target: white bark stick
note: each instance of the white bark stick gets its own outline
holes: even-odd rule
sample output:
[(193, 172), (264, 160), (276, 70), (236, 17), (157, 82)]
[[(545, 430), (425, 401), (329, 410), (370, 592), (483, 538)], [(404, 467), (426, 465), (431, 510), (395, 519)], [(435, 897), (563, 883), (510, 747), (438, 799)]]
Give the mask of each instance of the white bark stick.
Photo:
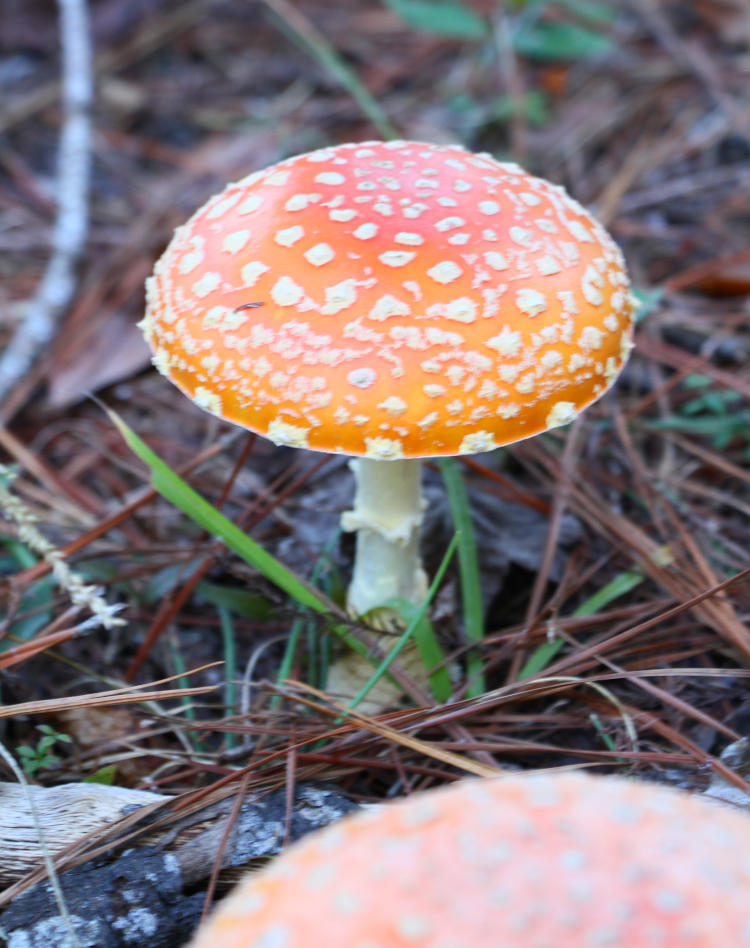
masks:
[(53, 234), (50, 260), (34, 296), (24, 307), (25, 315), (0, 359), (0, 403), (4, 400), (18, 381), (26, 374), (40, 351), (52, 339), (61, 314), (68, 305), (75, 291), (75, 265), (85, 243), (88, 225), (88, 198), (91, 148), (90, 111), (93, 88), (88, 14), (85, 0), (58, 0), (62, 54), (62, 124), (59, 152), (57, 181), (58, 211)]

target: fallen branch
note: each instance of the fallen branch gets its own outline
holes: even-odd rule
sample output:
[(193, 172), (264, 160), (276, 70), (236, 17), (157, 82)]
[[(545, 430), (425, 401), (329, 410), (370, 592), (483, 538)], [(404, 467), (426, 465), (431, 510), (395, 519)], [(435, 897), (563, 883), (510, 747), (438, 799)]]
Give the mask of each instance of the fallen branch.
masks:
[[(209, 875), (219, 852), (222, 885), (237, 880), (240, 868), (278, 853), (287, 841), (334, 821), (357, 806), (333, 788), (309, 784), (300, 785), (289, 808), (284, 787), (264, 795), (249, 793), (237, 811), (233, 795), (178, 816), (171, 812), (173, 802), (160, 795), (99, 785), (79, 783), (55, 788), (32, 788), (47, 847), (55, 860), (58, 882), (70, 920), (81, 945), (102, 948), (125, 948), (141, 942), (152, 948), (168, 948), (185, 943), (201, 917)], [(0, 856), (0, 879), (19, 879), (19, 872), (36, 863), (32, 878), (41, 880), (29, 887), (19, 880), (0, 893), (0, 903), (7, 906), (0, 916), (0, 933), (12, 944), (65, 948), (71, 941), (46, 878), (39, 876), (40, 850), (32, 816), (25, 798), (13, 784), (0, 784), (0, 838), (14, 840), (10, 851), (4, 842)]]
[(62, 119), (57, 178), (58, 211), (52, 239), (51, 256), (35, 295), (23, 305), (23, 316), (0, 360), (0, 405), (4, 402), (17, 382), (26, 374), (41, 350), (52, 338), (61, 315), (69, 304), (75, 289), (75, 266), (85, 244), (88, 225), (88, 198), (91, 157), (91, 134), (90, 111), (92, 96), (91, 48), (86, 0), (58, 0), (62, 54)]

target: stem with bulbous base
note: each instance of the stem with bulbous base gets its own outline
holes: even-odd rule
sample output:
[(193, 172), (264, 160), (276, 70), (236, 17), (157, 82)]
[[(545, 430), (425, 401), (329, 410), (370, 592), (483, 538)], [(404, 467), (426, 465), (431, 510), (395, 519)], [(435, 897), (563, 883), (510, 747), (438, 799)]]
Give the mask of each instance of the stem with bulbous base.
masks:
[(418, 604), (424, 600), (428, 587), (419, 552), (419, 535), (424, 506), (421, 496), (421, 464), (419, 460), (376, 460), (361, 458), (352, 462), (356, 480), (355, 507), (342, 515), (342, 529), (357, 532), (354, 573), (348, 594), (348, 608), (355, 616), (363, 615), (389, 599), (402, 598)]

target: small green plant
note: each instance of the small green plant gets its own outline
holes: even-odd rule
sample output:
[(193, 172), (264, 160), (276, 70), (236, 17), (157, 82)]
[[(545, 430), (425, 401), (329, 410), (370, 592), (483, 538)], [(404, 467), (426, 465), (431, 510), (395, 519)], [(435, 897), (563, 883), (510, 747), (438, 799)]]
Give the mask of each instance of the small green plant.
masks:
[[(615, 4), (593, 0), (516, 0), (509, 5), (512, 18), (512, 46), (517, 53), (530, 59), (545, 61), (574, 61), (611, 52), (614, 42), (608, 30), (618, 11)], [(422, 31), (464, 40), (484, 40), (491, 34), (490, 22), (475, 10), (467, 0), (384, 0), (385, 4), (409, 26)]]
[(385, 0), (385, 4), (389, 7), (408, 25), (418, 30), (461, 39), (480, 39), (487, 35), (488, 29), (486, 21), (467, 4), (456, 0)]
[(647, 421), (648, 427), (654, 430), (673, 430), (689, 435), (709, 438), (714, 449), (720, 452), (726, 450), (734, 443), (745, 446), (746, 455), (750, 458), (750, 410), (743, 407), (743, 396), (739, 392), (717, 386), (714, 379), (707, 375), (691, 374), (686, 377), (682, 384), (683, 389), (692, 392), (693, 396), (683, 403), (676, 413)]
[(42, 735), (35, 746), (22, 745), (17, 747), (16, 751), (23, 771), (29, 777), (34, 777), (37, 771), (49, 768), (60, 763), (61, 759), (53, 750), (57, 743), (72, 743), (72, 739), (69, 735), (57, 732), (49, 725), (43, 724), (36, 728)]
[(587, 0), (523, 0), (516, 4), (519, 8), (513, 29), (513, 46), (517, 53), (530, 59), (545, 61), (573, 61), (604, 55), (611, 51), (614, 44), (608, 29), (617, 12), (615, 5)]

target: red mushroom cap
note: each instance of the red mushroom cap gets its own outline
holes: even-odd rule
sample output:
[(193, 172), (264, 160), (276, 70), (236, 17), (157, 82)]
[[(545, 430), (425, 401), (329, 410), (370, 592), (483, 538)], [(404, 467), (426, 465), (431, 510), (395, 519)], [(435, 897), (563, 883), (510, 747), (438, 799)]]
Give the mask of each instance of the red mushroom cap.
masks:
[(295, 844), (267, 869), (246, 878), (200, 930), (191, 948), (495, 948), (502, 945), (517, 948), (736, 948), (750, 944), (750, 820), (747, 815), (676, 791), (630, 780), (567, 774), (464, 781), (444, 790), (423, 793), (346, 819)]
[(486, 154), (472, 154), (459, 147), (400, 141), (346, 144), (296, 156), (226, 187), (177, 231), (148, 284), (148, 309), (143, 325), (158, 368), (206, 410), (283, 443), (325, 451), (384, 458), (469, 454), (513, 442), (569, 421), (607, 389), (621, 369), (630, 348), (633, 306), (621, 254), (602, 227), (560, 188)]

